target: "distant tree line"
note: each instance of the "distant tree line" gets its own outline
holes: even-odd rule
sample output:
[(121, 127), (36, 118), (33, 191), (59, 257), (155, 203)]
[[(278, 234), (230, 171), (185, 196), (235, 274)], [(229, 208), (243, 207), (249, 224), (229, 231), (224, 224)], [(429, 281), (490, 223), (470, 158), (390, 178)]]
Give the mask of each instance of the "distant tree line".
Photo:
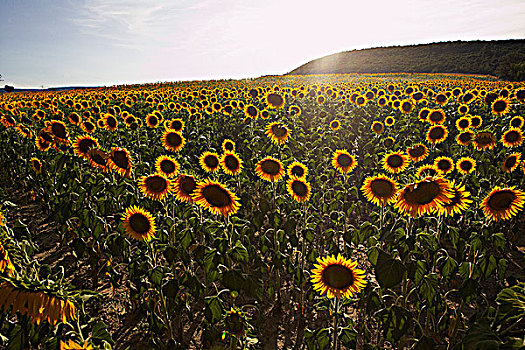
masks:
[(311, 61), (299, 67), (287, 74), (319, 74), (342, 73), (388, 73), (401, 72), (424, 73), (449, 73), (482, 74), (493, 75), (505, 80), (516, 81), (525, 81), (525, 39), (517, 40), (479, 41), (458, 41), (406, 46), (383, 47), (342, 52)]

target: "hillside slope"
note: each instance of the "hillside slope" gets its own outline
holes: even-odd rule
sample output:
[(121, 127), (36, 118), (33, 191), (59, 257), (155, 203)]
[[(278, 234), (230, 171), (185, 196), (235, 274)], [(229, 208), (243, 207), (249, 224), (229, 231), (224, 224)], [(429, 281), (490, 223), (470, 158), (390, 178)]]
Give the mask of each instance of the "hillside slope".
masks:
[(487, 74), (510, 80), (525, 80), (525, 39), (518, 40), (478, 41), (457, 41), (405, 46), (382, 47), (348, 51), (330, 55), (309, 62), (287, 73), (293, 75), (344, 73), (389, 73), (393, 72), (452, 73)]

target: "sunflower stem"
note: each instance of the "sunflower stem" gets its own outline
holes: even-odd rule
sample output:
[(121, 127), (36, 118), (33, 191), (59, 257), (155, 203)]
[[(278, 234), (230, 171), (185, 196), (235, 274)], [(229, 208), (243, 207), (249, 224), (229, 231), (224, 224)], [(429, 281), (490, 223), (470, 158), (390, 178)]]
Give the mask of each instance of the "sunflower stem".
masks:
[(338, 332), (338, 323), (339, 303), (339, 296), (335, 298), (333, 317), (333, 350), (337, 350)]

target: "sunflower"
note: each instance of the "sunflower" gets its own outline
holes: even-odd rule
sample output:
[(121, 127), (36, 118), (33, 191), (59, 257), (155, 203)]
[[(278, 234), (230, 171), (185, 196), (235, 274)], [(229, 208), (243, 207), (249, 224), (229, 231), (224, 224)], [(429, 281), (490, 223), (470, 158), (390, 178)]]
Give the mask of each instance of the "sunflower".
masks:
[(182, 202), (193, 203), (193, 199), (192, 196), (194, 192), (197, 187), (197, 183), (195, 178), (192, 175), (182, 174), (177, 177), (177, 178), (174, 182), (174, 192), (176, 199), (182, 201)]
[(266, 120), (267, 119), (270, 117), (270, 114), (268, 110), (265, 109), (260, 112), (260, 114), (261, 118)]
[(437, 109), (435, 110), (431, 110), (427, 117), (427, 122), (433, 125), (443, 124), (445, 120), (446, 117), (444, 111), (441, 109)]
[(456, 165), (456, 169), (461, 173), (465, 175), (472, 173), (475, 170), (476, 166), (476, 161), (473, 159), (469, 157), (462, 157), (457, 161)]
[(272, 182), (279, 181), (283, 176), (285, 172), (284, 168), (282, 164), (279, 160), (269, 156), (257, 162), (255, 170), (257, 175), (264, 180)]
[(165, 130), (163, 134), (161, 139), (164, 146), (167, 150), (172, 152), (176, 152), (180, 151), (183, 147), (185, 143), (185, 139), (183, 135), (181, 133), (171, 130)]
[(326, 294), (328, 298), (332, 298), (351, 297), (359, 292), (366, 284), (364, 271), (357, 268), (357, 261), (353, 262), (345, 258), (338, 254), (337, 258), (334, 255), (323, 258), (317, 258), (318, 264), (315, 264), (312, 273), (311, 280), (314, 285), (314, 290), (319, 291), (321, 295)]
[(450, 216), (454, 216), (455, 214), (459, 214), (466, 210), (472, 201), (469, 197), (472, 195), (466, 190), (464, 185), (457, 185), (452, 181), (451, 185), (453, 197), (449, 198), (449, 201), (438, 207), (438, 215), (442, 215), (446, 217)]
[(74, 125), (79, 125), (81, 121), (81, 118), (77, 113), (73, 112), (69, 114), (68, 117), (69, 122)]
[(378, 121), (375, 121), (372, 123), (371, 130), (374, 132), (378, 134), (380, 134), (384, 131), (384, 127), (383, 123), (382, 123)]
[(222, 144), (222, 148), (224, 152), (234, 152), (235, 150), (235, 144), (232, 140), (228, 139), (225, 139)]
[(471, 143), (473, 142), (475, 136), (474, 132), (470, 131), (471, 130), (466, 130), (458, 135), (456, 139), (456, 142), (461, 145), (463, 146), (467, 146)]
[(289, 108), (289, 112), (292, 116), (299, 117), (302, 113), (302, 111), (300, 107), (296, 105), (291, 105)]
[(87, 159), (92, 167), (97, 168), (103, 171), (107, 171), (109, 154), (107, 153), (103, 150), (97, 147), (93, 147), (88, 151), (87, 155)]
[(127, 235), (136, 240), (141, 241), (150, 241), (154, 236), (156, 230), (155, 219), (149, 212), (142, 208), (138, 206), (132, 206), (127, 208), (125, 214), (122, 219), (124, 229)]
[(84, 132), (89, 133), (91, 133), (95, 131), (96, 127), (97, 126), (90, 121), (88, 120), (81, 122), (81, 128)]
[(113, 170), (125, 177), (130, 177), (131, 172), (132, 162), (128, 151), (125, 148), (113, 147), (109, 155), (108, 162), (108, 167)]
[(285, 103), (285, 97), (280, 94), (276, 92), (271, 92), (266, 95), (265, 99), (267, 104), (269, 108), (275, 109), (279, 109), (283, 107)]
[(74, 152), (76, 155), (85, 159), (88, 159), (88, 151), (92, 148), (97, 148), (99, 147), (98, 140), (88, 135), (79, 135), (81, 136), (77, 136), (73, 143), (73, 148)]
[(523, 134), (520, 128), (511, 128), (504, 133), (501, 139), (501, 141), (505, 147), (512, 148), (520, 146), (523, 142)]
[(35, 141), (36, 146), (38, 150), (44, 152), (48, 150), (51, 146), (51, 144), (42, 138), (41, 137), (37, 137)]
[(109, 131), (113, 131), (117, 129), (118, 127), (118, 121), (116, 117), (108, 113), (105, 113), (103, 116), (103, 128)]
[(470, 124), (472, 128), (479, 128), (482, 124), (483, 120), (480, 115), (470, 116)]
[(409, 100), (403, 100), (400, 105), (399, 108), (402, 113), (407, 114), (411, 112), (414, 108), (414, 104), (413, 101)]
[(395, 142), (395, 139), (391, 137), (388, 137), (383, 140), (383, 146), (386, 148), (391, 149)]
[(180, 165), (178, 161), (173, 158), (169, 156), (163, 155), (164, 156), (160, 156), (156, 159), (155, 166), (156, 172), (165, 176), (169, 178), (174, 177), (178, 172), (180, 168)]
[(426, 164), (419, 167), (416, 172), (416, 176), (420, 178), (432, 177), (441, 175), (441, 173), (437, 167), (433, 164)]
[(265, 133), (271, 140), (274, 144), (279, 145), (287, 141), (288, 138), (290, 133), (289, 132), (288, 128), (283, 124), (279, 122), (275, 122), (268, 124), (267, 129)]
[(339, 120), (337, 119), (335, 119), (330, 122), (330, 128), (335, 131), (339, 129), (341, 125)]
[[(0, 274), (5, 274), (9, 276), (13, 275), (15, 271), (15, 267), (10, 259), (8, 251), (3, 247), (1, 243), (0, 244)], [(0, 215), (3, 219), (3, 215), (1, 212)], [(3, 222), (5, 220), (1, 220), (3, 224)], [(0, 225), (1, 226), (6, 226), (4, 225)]]
[(521, 161), (521, 153), (515, 152), (508, 156), (503, 163), (501, 167), (504, 172), (510, 173), (514, 171), (519, 165)]
[(151, 113), (146, 116), (146, 123), (149, 128), (157, 128), (162, 121), (162, 118), (158, 116), (160, 115), (153, 113)]
[(384, 123), (386, 126), (390, 126), (394, 125), (395, 121), (395, 118), (391, 116), (389, 116), (385, 118)]
[(30, 159), (31, 167), (37, 174), (40, 174), (42, 170), (42, 166), (41, 161), (37, 158), (34, 157)]
[(259, 110), (254, 105), (250, 104), (249, 104), (245, 106), (244, 110), (244, 114), (247, 118), (256, 119), (258, 118), (259, 114)]
[(463, 104), (458, 107), (458, 112), (462, 115), (463, 115), (469, 112), (469, 108), (468, 105)]
[(423, 122), (426, 122), (429, 114), (432, 110), (428, 108), (422, 108), (419, 113), (418, 115), (418, 119)]
[(404, 171), (408, 166), (410, 159), (407, 155), (401, 152), (397, 152), (393, 151), (385, 155), (382, 162), (383, 164), (383, 169), (391, 173), (399, 173)]
[(453, 196), (451, 184), (445, 179), (441, 177), (428, 177), (424, 179), (407, 185), (400, 191), (397, 197), (397, 201), (394, 206), (402, 214), (407, 214), (413, 217), (418, 217), (426, 214), (430, 214), (440, 208), (444, 203), (448, 203)]
[(181, 133), (183, 131), (185, 124), (183, 120), (178, 118), (176, 119), (170, 120), (166, 120), (164, 123), (165, 128), (168, 129)]
[(427, 141), (431, 143), (436, 144), (440, 143), (446, 140), (448, 136), (448, 130), (445, 126), (441, 125), (436, 125), (431, 127), (427, 133), (426, 137)]
[(366, 105), (368, 101), (364, 96), (358, 96), (355, 100), (355, 104), (360, 107), (362, 107)]
[(161, 174), (157, 173), (152, 175), (143, 176), (140, 182), (139, 187), (141, 191), (145, 196), (154, 200), (161, 200), (169, 194), (172, 190), (171, 181)]
[(220, 167), (220, 161), (219, 156), (215, 153), (207, 151), (206, 150), (199, 158), (199, 162), (201, 166), (206, 172), (210, 173), (214, 173), (218, 171)]
[(413, 162), (418, 162), (424, 160), (429, 154), (428, 148), (423, 144), (419, 143), (407, 149), (407, 153), (410, 158)]
[(235, 214), (238, 210), (240, 206), (238, 202), (239, 198), (228, 190), (225, 186), (218, 182), (207, 179), (202, 182), (198, 183), (196, 189), (193, 191), (192, 198), (195, 203), (210, 211), (213, 215), (221, 215), (226, 217)]
[(510, 111), (510, 101), (506, 98), (504, 97), (500, 97), (498, 98), (492, 102), (491, 107), (493, 113), (498, 116), (502, 116), (506, 114)]
[(474, 148), (478, 150), (482, 151), (486, 149), (491, 149), (495, 147), (496, 143), (496, 137), (490, 132), (486, 131), (484, 132), (480, 132), (475, 135), (473, 141)]
[(396, 181), (385, 175), (381, 174), (376, 176), (370, 177), (366, 177), (365, 181), (361, 188), (361, 190), (367, 199), (369, 201), (376, 205), (381, 206), (385, 206), (390, 203), (395, 201), (398, 189), (398, 185)]
[(347, 150), (342, 149), (340, 150), (336, 150), (333, 154), (332, 160), (332, 164), (336, 170), (343, 174), (352, 172), (358, 164), (355, 156), (350, 154)]
[(65, 342), (61, 340), (60, 343), (60, 350), (93, 350), (93, 349), (92, 345), (88, 344), (88, 341), (86, 341), (82, 344), (77, 343), (70, 339), (66, 342)]
[(67, 142), (68, 136), (68, 134), (67, 129), (65, 125), (62, 121), (52, 120), (51, 121), (47, 121), (45, 122), (46, 126), (46, 132), (53, 136), (55, 139), (55, 141), (62, 142)]
[(525, 120), (523, 117), (519, 116), (515, 116), (510, 120), (510, 124), (509, 122), (511, 128), (522, 128), (525, 122)]
[(452, 158), (444, 156), (442, 156), (435, 159), (434, 164), (442, 174), (447, 174), (453, 171), (454, 171), (455, 165), (455, 164)]
[(308, 168), (303, 164), (299, 162), (295, 161), (288, 166), (287, 171), (288, 176), (290, 177), (305, 178), (308, 173)]
[(293, 199), (299, 203), (303, 203), (309, 200), (311, 192), (311, 188), (309, 182), (306, 181), (304, 177), (291, 176), (287, 183), (287, 190), (289, 194), (293, 197)]
[(484, 198), (480, 206), (483, 210), (484, 216), (496, 221), (500, 219), (507, 220), (516, 215), (523, 208), (525, 201), (525, 193), (520, 190), (515, 189), (515, 186), (506, 188), (501, 188), (497, 186)]
[(471, 125), (471, 119), (465, 116), (458, 119), (457, 118), (456, 124), (456, 128), (461, 131), (468, 129)]
[(221, 156), (220, 160), (220, 164), (223, 170), (226, 174), (234, 176), (240, 173), (242, 168), (242, 162), (239, 156), (236, 154), (232, 152), (226, 152)]

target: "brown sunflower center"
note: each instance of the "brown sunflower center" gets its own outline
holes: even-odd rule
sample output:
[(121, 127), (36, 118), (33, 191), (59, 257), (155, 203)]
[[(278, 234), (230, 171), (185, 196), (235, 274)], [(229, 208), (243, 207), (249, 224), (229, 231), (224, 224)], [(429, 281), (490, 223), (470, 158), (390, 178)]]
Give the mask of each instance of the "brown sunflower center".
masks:
[(182, 126), (182, 122), (178, 120), (173, 120), (175, 121), (172, 121), (171, 125), (172, 129), (177, 130), (175, 131), (179, 131), (181, 130), (183, 125)]
[(412, 106), (413, 105), (409, 102), (403, 102), (402, 107), (403, 111), (408, 112), (411, 110)]
[(166, 139), (166, 143), (170, 146), (175, 148), (180, 146), (182, 142), (182, 138), (181, 137), (178, 133), (174, 132), (171, 132), (167, 134)]
[(403, 159), (401, 156), (394, 154), (395, 155), (390, 155), (387, 159), (387, 164), (392, 168), (397, 168), (403, 165)]
[(114, 151), (111, 156), (111, 158), (115, 165), (120, 168), (124, 169), (128, 169), (129, 165), (130, 165), (128, 153), (127, 152), (122, 150), (117, 150), (119, 151)]
[(303, 197), (307, 195), (308, 193), (308, 188), (306, 184), (301, 181), (297, 180), (295, 180), (294, 182), (293, 180), (291, 187), (293, 192), (299, 197)]
[(243, 335), (244, 333), (244, 324), (242, 319), (240, 315), (235, 312), (228, 314), (228, 315), (225, 320), (226, 327), (228, 331), (229, 332), (236, 335)]
[(302, 177), (304, 174), (304, 169), (300, 166), (296, 165), (294, 166), (293, 166), (291, 170), (291, 174), (298, 177)]
[(465, 171), (469, 171), (471, 170), (473, 166), (472, 162), (468, 161), (462, 161), (459, 166), (460, 166), (461, 169)]
[(491, 195), (488, 202), (489, 207), (495, 210), (505, 210), (510, 208), (512, 204), (516, 199), (517, 197), (513, 191), (507, 190), (501, 190)]
[(41, 167), (41, 166), (40, 162), (39, 162), (35, 160), (32, 163), (33, 166), (35, 170), (39, 171)]
[(352, 157), (346, 154), (340, 154), (337, 159), (337, 163), (342, 167), (348, 167), (352, 165), (353, 161)]
[(179, 181), (180, 187), (180, 188), (184, 194), (189, 195), (191, 195), (195, 189), (197, 184), (194, 178), (190, 176), (185, 176)]
[(373, 126), (373, 130), (377, 132), (381, 131), (382, 129), (382, 125), (379, 123), (374, 123)]
[(412, 191), (407, 191), (404, 196), (406, 201), (411, 204), (424, 205), (429, 203), (433, 201), (441, 192), (441, 187), (436, 182), (432, 181), (428, 181), (417, 184)]
[(494, 102), (493, 106), (493, 110), (498, 113), (500, 113), (504, 111), (507, 107), (507, 103), (504, 101), (501, 100)]
[(424, 147), (421, 145), (417, 146), (416, 146), (410, 149), (409, 150), (408, 152), (411, 157), (417, 158), (423, 156), (425, 152), (425, 147)]
[(493, 135), (489, 132), (484, 132), (476, 135), (475, 139), (477, 143), (483, 146), (489, 145), (493, 143)]
[(376, 179), (371, 182), (370, 187), (371, 190), (374, 195), (378, 197), (387, 198), (391, 196), (393, 194), (394, 188), (393, 184), (389, 181), (384, 179)]
[(451, 169), (452, 165), (450, 161), (445, 159), (441, 159), (437, 164), (438, 169), (443, 170), (441, 171), (446, 171), (450, 169)]
[(467, 119), (461, 119), (458, 124), (460, 128), (464, 128), (463, 129), (468, 127), (469, 125), (469, 120)]
[(439, 127), (436, 127), (432, 128), (429, 134), (430, 139), (435, 140), (441, 139), (444, 135), (445, 133), (443, 128)]
[(140, 213), (136, 213), (132, 215), (131, 215), (128, 221), (130, 226), (133, 230), (134, 231), (140, 234), (144, 234), (148, 232), (150, 230), (151, 226), (151, 225), (147, 217)]
[(516, 142), (519, 138), (519, 133), (513, 129), (505, 134), (505, 141), (511, 143)]
[(53, 140), (52, 136), (48, 133), (44, 131), (41, 131), (40, 133), (40, 137), (46, 141), (47, 142), (52, 142)]
[(150, 116), (148, 119), (149, 124), (153, 126), (158, 124), (158, 118), (157, 117), (153, 115), (154, 116)]
[(473, 134), (469, 132), (464, 132), (459, 135), (459, 141), (466, 143), (472, 141)]
[(224, 146), (225, 149), (229, 151), (233, 151), (234, 147), (233, 143), (231, 142), (226, 142)]
[(233, 155), (227, 155), (224, 160), (226, 167), (231, 170), (235, 170), (239, 168), (239, 160)]
[(272, 93), (268, 95), (267, 100), (270, 105), (275, 106), (281, 106), (284, 102), (284, 100), (282, 96), (278, 94)]
[(219, 163), (219, 161), (216, 156), (212, 155), (208, 155), (204, 157), (204, 162), (206, 166), (213, 169), (217, 167)]
[(117, 125), (117, 120), (112, 116), (111, 116), (106, 119), (106, 124), (107, 122), (108, 127), (113, 128), (115, 128)]
[(149, 192), (156, 193), (162, 193), (167, 189), (168, 185), (168, 184), (167, 180), (162, 177), (158, 175), (154, 175), (146, 178), (144, 182), (146, 187), (147, 188)]
[(350, 269), (345, 266), (337, 264), (333, 264), (325, 268), (322, 272), (322, 280), (328, 287), (339, 290), (343, 290), (351, 286), (354, 282), (354, 277), (353, 273)]
[(202, 195), (206, 200), (210, 204), (215, 207), (224, 207), (229, 205), (232, 201), (231, 197), (227, 191), (218, 185), (207, 185), (202, 191)]
[(276, 175), (280, 172), (281, 168), (280, 164), (277, 161), (269, 159), (270, 160), (266, 160), (261, 164), (261, 168), (264, 173), (271, 175)]
[(515, 166), (517, 162), (517, 157), (512, 155), (506, 159), (504, 164), (507, 169), (509, 169)]
[(85, 139), (81, 139), (78, 144), (78, 149), (81, 153), (86, 154), (92, 147), (96, 146), (96, 142), (89, 138), (83, 138)]
[(92, 123), (88, 121), (84, 123), (84, 126), (87, 131), (92, 131), (95, 127), (96, 126)]
[(479, 117), (475, 117), (471, 119), (471, 123), (473, 127), (478, 127), (481, 123), (481, 119)]
[(287, 133), (287, 129), (281, 125), (280, 124), (276, 124), (271, 127), (272, 134), (276, 136), (278, 138), (284, 137)]
[(166, 159), (165, 159), (160, 162), (160, 168), (164, 173), (169, 174), (173, 173), (176, 169), (175, 163), (173, 161)]
[(91, 149), (88, 153), (89, 156), (92, 161), (97, 164), (104, 166), (106, 166), (107, 162), (107, 154), (103, 151), (99, 149)]
[(248, 106), (247, 110), (247, 114), (251, 117), (252, 117), (252, 118), (256, 116), (258, 111), (257, 110), (254, 106)]

